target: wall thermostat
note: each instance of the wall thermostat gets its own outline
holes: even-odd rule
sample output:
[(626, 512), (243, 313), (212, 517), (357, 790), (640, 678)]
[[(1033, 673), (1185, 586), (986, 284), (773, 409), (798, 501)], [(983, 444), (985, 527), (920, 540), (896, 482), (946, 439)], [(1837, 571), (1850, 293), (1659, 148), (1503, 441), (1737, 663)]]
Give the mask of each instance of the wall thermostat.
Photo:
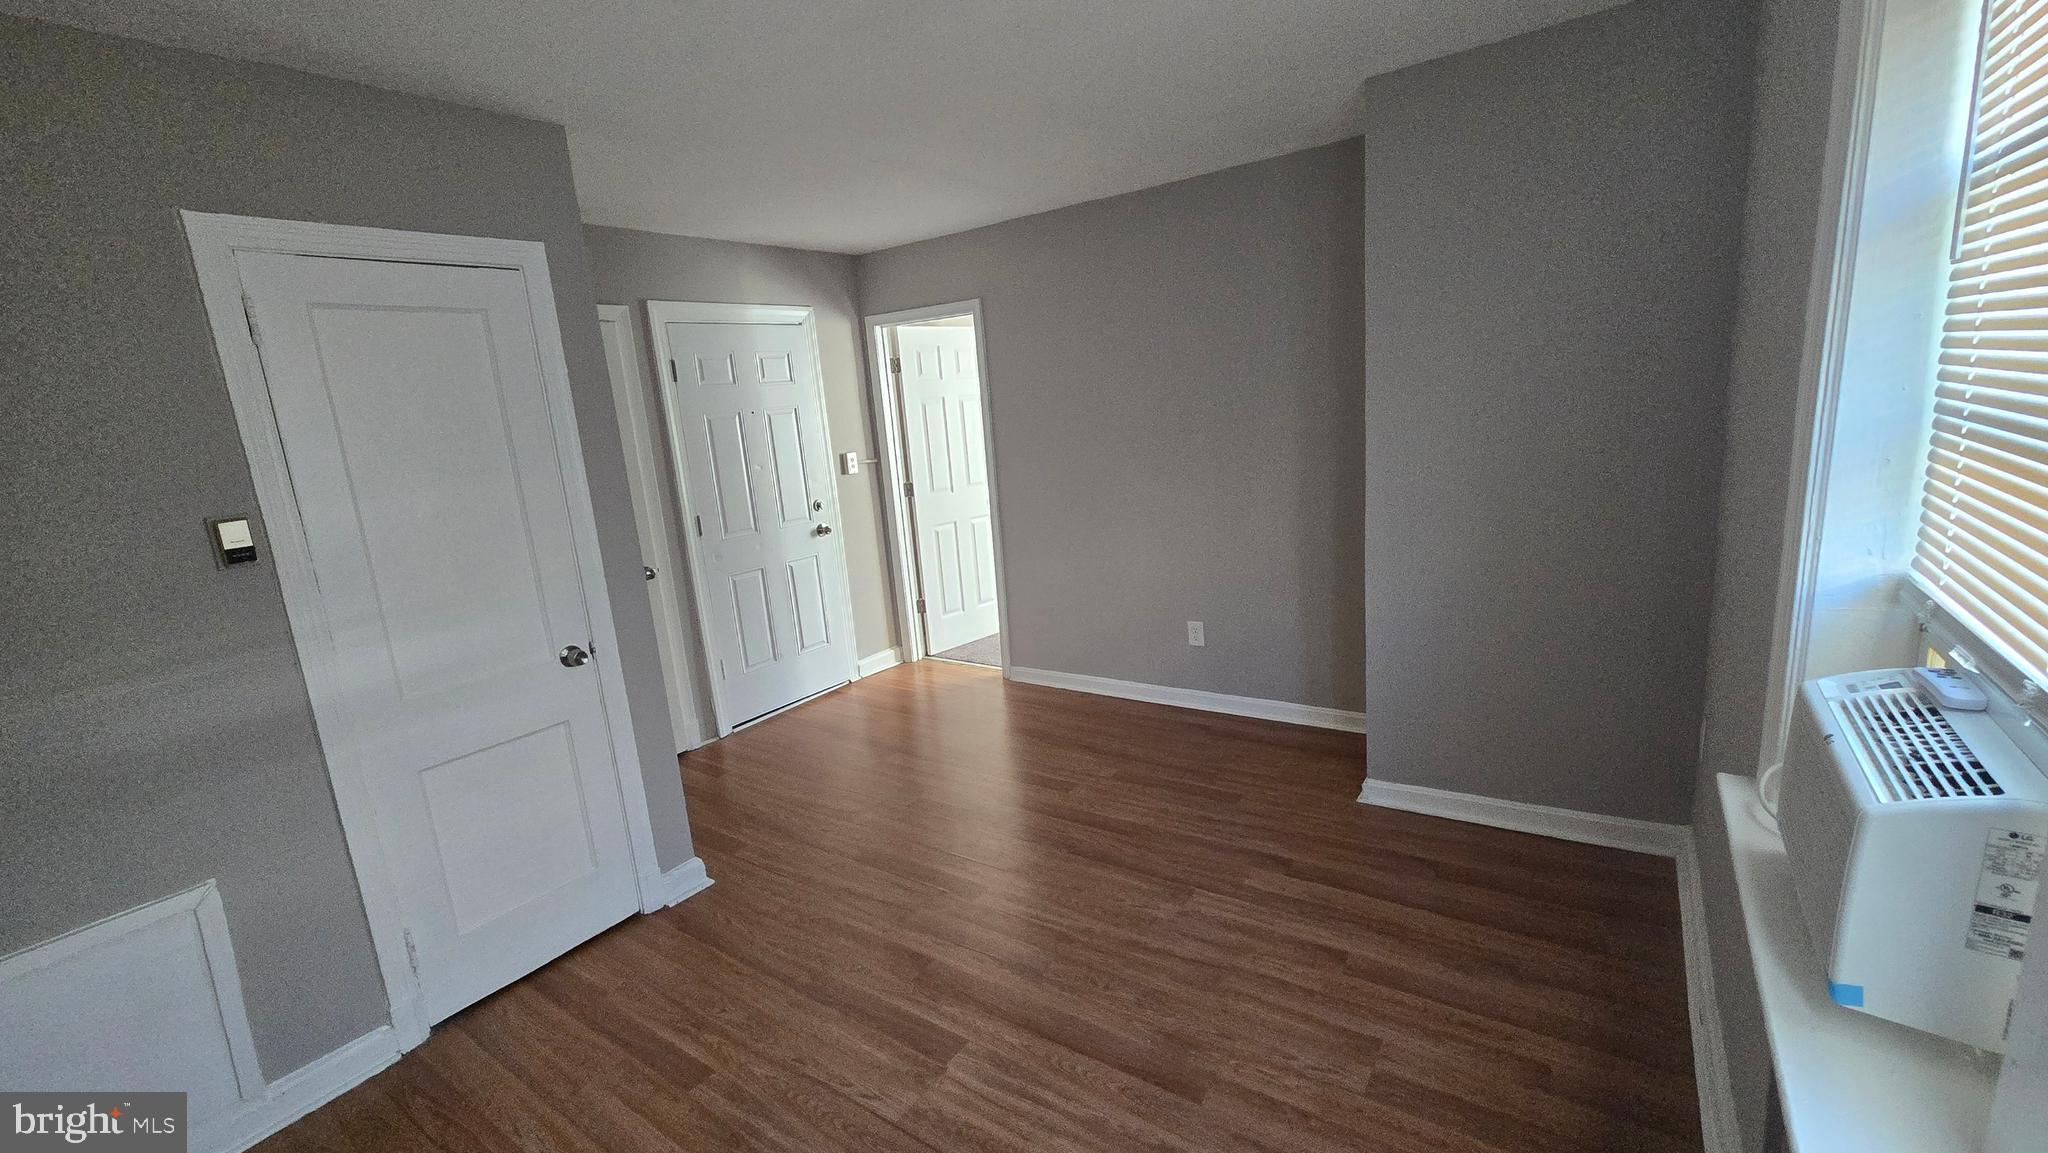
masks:
[(253, 562), (257, 559), (250, 523), (246, 518), (231, 518), (209, 521), (209, 528), (218, 561), (223, 567)]

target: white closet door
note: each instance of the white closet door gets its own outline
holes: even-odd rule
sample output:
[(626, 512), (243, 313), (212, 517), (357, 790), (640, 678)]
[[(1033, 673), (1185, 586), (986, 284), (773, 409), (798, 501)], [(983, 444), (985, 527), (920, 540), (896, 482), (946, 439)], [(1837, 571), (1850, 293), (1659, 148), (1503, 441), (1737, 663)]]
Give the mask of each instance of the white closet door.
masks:
[(395, 876), (427, 1021), (436, 1021), (522, 976), (638, 909), (635, 876), (597, 670), (586, 655), (591, 635), (560, 455), (566, 434), (550, 417), (523, 274), (510, 270), (250, 253), (237, 257), (345, 698), (346, 742), (368, 782), (379, 837)]

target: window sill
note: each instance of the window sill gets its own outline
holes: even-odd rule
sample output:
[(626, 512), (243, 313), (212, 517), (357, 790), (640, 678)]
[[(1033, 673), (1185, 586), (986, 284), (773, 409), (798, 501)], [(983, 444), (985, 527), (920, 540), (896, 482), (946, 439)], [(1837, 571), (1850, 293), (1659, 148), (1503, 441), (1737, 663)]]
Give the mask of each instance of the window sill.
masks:
[(1773, 1060), (1777, 1093), (1793, 1153), (1949, 1153), (1981, 1147), (1999, 1069), (1999, 1059), (1964, 1045), (1835, 1005), (1826, 995), (1826, 977), (1796, 904), (1788, 859), (1775, 825), (1763, 810), (1753, 779), (1723, 773), (1717, 779), (1749, 945)]

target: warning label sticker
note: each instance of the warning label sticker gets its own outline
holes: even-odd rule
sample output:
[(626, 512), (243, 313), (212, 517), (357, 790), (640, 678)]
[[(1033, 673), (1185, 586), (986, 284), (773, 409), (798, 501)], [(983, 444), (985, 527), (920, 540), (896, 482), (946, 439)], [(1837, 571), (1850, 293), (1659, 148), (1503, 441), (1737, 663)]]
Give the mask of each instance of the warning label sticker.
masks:
[(1994, 828), (1987, 837), (1966, 945), (1971, 950), (1993, 956), (2015, 959), (2024, 959), (2048, 836)]

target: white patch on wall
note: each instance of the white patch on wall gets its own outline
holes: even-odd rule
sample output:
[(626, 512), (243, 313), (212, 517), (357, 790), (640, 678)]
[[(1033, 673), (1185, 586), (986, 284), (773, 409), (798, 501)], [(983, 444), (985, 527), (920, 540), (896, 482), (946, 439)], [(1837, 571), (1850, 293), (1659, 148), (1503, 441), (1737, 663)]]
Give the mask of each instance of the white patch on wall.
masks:
[(208, 882), (0, 958), (0, 1085), (12, 1091), (181, 1091), (188, 1094), (188, 1123), (197, 1130), (231, 1115), (266, 1095), (216, 884)]

